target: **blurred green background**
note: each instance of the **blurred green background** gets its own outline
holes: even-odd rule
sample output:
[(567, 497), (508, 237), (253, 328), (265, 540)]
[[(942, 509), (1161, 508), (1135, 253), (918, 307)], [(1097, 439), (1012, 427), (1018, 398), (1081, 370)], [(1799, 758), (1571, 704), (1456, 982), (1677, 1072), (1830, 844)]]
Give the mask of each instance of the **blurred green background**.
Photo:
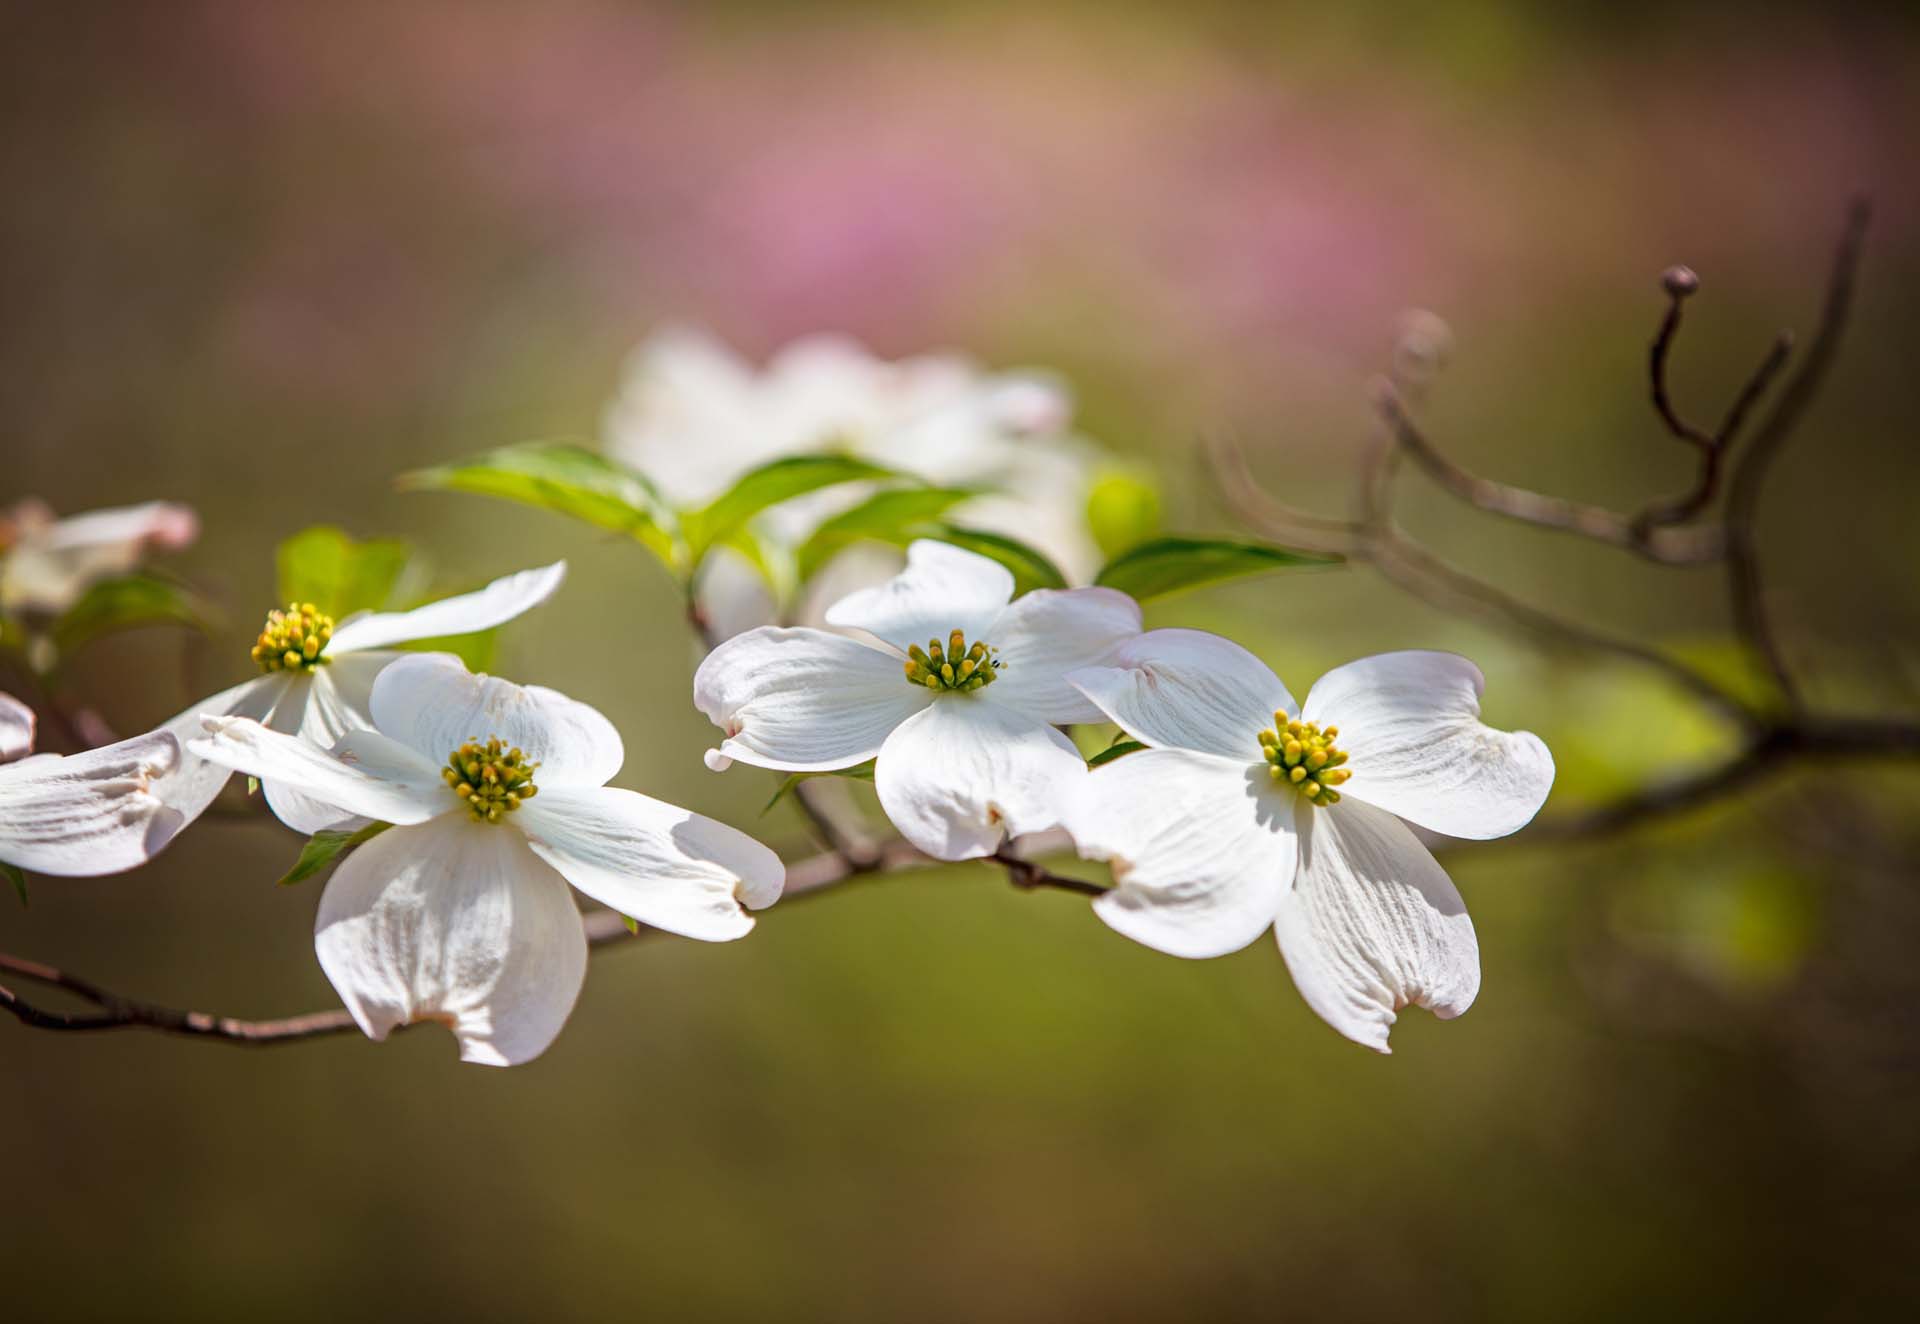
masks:
[[(1434, 308), (1458, 337), (1428, 417), (1435, 437), (1476, 470), (1627, 509), (1684, 484), (1689, 462), (1644, 404), (1644, 358), (1671, 261), (1702, 273), (1674, 367), (1683, 404), (1711, 417), (1781, 325), (1809, 326), (1848, 195), (1877, 199), (1859, 312), (1834, 381), (1781, 466), (1762, 517), (1770, 595), (1811, 693), (1837, 711), (1911, 713), (1920, 681), (1912, 315), (1920, 288), (1920, 33), (1900, 11), (1854, 7), (1477, 4), (1075, 5), (983, 16), (966, 7), (13, 5), (0, 12), (0, 501), (38, 494), (63, 512), (165, 496), (199, 508), (207, 530), (173, 565), (228, 608), (224, 636), (147, 631), (90, 650), (71, 684), (129, 731), (242, 677), (279, 539), (315, 521), (412, 538), (462, 582), (566, 555), (575, 573), (559, 599), (504, 634), (498, 670), (595, 703), (628, 737), (621, 781), (808, 849), (788, 805), (757, 821), (772, 775), (701, 769), (711, 730), (686, 698), (695, 657), (668, 580), (643, 553), (552, 517), (466, 496), (395, 493), (398, 471), (529, 437), (594, 437), (628, 346), (664, 320), (702, 323), (757, 357), (800, 332), (843, 329), (889, 355), (958, 346), (995, 365), (1048, 364), (1076, 386), (1084, 431), (1161, 473), (1176, 527), (1228, 530), (1195, 459), (1198, 436), (1231, 431), (1289, 500), (1341, 512), (1400, 310)], [(660, 939), (599, 955), (570, 1028), (541, 1061), (506, 1073), (463, 1067), (437, 1032), (250, 1051), (133, 1033), (59, 1037), (0, 1022), (0, 1313), (9, 1319), (658, 1318), (1011, 1319), (1903, 1317), (1914, 1308), (1920, 1162), (1920, 928), (1914, 775), (1887, 765), (1790, 770), (1763, 795), (1629, 836), (1580, 846), (1502, 845), (1448, 857), (1483, 944), (1484, 993), (1459, 1022), (1408, 1013), (1381, 1059), (1330, 1034), (1300, 1002), (1272, 945), (1189, 964), (1128, 944), (1066, 895), (1022, 895), (979, 868), (885, 878), (770, 912), (750, 941), (719, 947)], [(1257, 581), (1157, 603), (1151, 622), (1223, 629), (1268, 655), (1300, 694), (1320, 670), (1382, 647), (1453, 647), (1483, 663), (1491, 722), (1541, 731), (1561, 765), (1552, 813), (1712, 756), (1727, 737), (1651, 677), (1457, 619), (1354, 569)], [(123, 878), (36, 881), (31, 910), (0, 897), (0, 945), (169, 1004), (264, 1017), (335, 1005), (310, 949), (315, 888), (274, 888), (298, 843), (270, 821), (208, 819), (152, 868)], [(1651, 641), (1714, 650), (1728, 635), (1721, 583), (1479, 518), (1413, 478), (1402, 511), (1418, 534), (1513, 591)]]

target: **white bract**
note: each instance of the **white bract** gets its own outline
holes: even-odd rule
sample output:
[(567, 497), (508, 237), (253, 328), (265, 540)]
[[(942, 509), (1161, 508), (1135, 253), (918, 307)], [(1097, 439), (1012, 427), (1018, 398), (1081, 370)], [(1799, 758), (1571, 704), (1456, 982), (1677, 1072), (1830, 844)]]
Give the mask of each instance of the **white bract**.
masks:
[(1064, 681), (1067, 671), (1101, 662), (1140, 628), (1139, 608), (1129, 596), (1107, 589), (1040, 590), (1013, 601), (1014, 577), (996, 561), (948, 545), (924, 540), (911, 544), (906, 570), (884, 584), (846, 596), (826, 612), (829, 624), (865, 631), (877, 644), (820, 629), (763, 627), (726, 641), (705, 659), (695, 676), (695, 703), (727, 736), (706, 761), (718, 771), (735, 759), (771, 769), (806, 772), (846, 769), (877, 757), (874, 782), (882, 805), (895, 826), (919, 849), (944, 860), (990, 855), (1003, 838), (1053, 827), (1071, 784), (1086, 775), (1084, 760), (1053, 724), (1101, 720), (1100, 712)]
[[(1070, 433), (1072, 401), (1060, 382), (1042, 373), (988, 373), (961, 356), (932, 355), (887, 361), (846, 338), (819, 335), (788, 344), (759, 371), (711, 337), (686, 329), (658, 333), (635, 350), (606, 422), (609, 452), (644, 473), (679, 507), (704, 505), (753, 468), (789, 456), (841, 452), (914, 475), (932, 484), (995, 489), (958, 507), (955, 516), (967, 525), (1019, 538), (1040, 549), (1075, 579), (1090, 578), (1101, 558), (1085, 526), (1090, 474), (1101, 458), (1097, 448)], [(768, 512), (762, 523), (779, 540), (798, 543), (824, 518), (864, 494), (856, 485), (786, 502)], [(765, 617), (765, 605), (735, 611), (735, 599), (754, 594), (744, 561), (725, 556), (709, 568), (706, 590), (727, 619)]]
[(170, 841), (182, 825), (181, 817), (153, 793), (153, 781), (176, 768), (182, 755), (174, 736), (159, 731), (72, 756), (30, 755), (35, 733), (34, 712), (8, 694), (0, 694), (0, 801), (0, 862), (47, 875), (90, 876), (124, 871), (146, 862)]
[(630, 917), (667, 931), (716, 942), (742, 937), (755, 923), (743, 907), (770, 906), (784, 887), (784, 866), (771, 851), (734, 828), (636, 793), (606, 786), (625, 758), (620, 736), (599, 712), (554, 691), (471, 674), (451, 655), (411, 654), (383, 669), (372, 687), (370, 728), (347, 731), (327, 749), (240, 717), (207, 716), (195, 755), (285, 786), (349, 815), (395, 824), (345, 857), (326, 886), (316, 921), (316, 949), (323, 968), (362, 1030), (377, 1041), (397, 1026), (429, 1019), (450, 1026), (467, 1061), (507, 1066), (536, 1058), (556, 1037), (577, 999), (587, 963), (587, 941), (567, 884)]
[(1088, 776), (1064, 821), (1084, 856), (1111, 860), (1116, 887), (1093, 904), (1103, 920), (1126, 936), (1179, 957), (1211, 957), (1238, 950), (1271, 925), (1296, 984), (1308, 1004), (1342, 1035), (1385, 1053), (1397, 1010), (1412, 1003), (1449, 1019), (1467, 1010), (1479, 988), (1479, 957), (1473, 927), (1455, 887), (1408, 824), (1451, 837), (1486, 840), (1512, 833), (1532, 819), (1550, 791), (1554, 766), (1546, 746), (1532, 733), (1497, 731), (1478, 720), (1483, 678), (1473, 663), (1452, 654), (1416, 651), (1378, 655), (1329, 671), (1298, 707), (1275, 673), (1237, 644), (1196, 630), (1156, 630), (1125, 644), (1112, 666), (1078, 671), (1068, 679), (1115, 723), (1150, 748), (1111, 761)]
[(98, 510), (59, 519), (39, 501), (24, 501), (0, 516), (0, 610), (57, 614), (69, 607), (95, 582), (135, 570), (152, 551), (181, 549), (194, 541), (200, 528), (192, 508), (165, 502)]
[[(398, 613), (360, 613), (337, 624), (312, 604), (294, 603), (271, 612), (251, 654), (263, 674), (190, 706), (163, 726), (186, 747), (201, 734), (203, 715), (232, 715), (260, 720), (276, 731), (297, 735), (325, 750), (349, 730), (371, 726), (369, 701), (377, 675), (403, 654), (389, 645), (476, 632), (499, 626), (549, 599), (565, 578), (564, 562), (499, 578), (480, 590)], [(160, 783), (156, 790), (190, 823), (214, 800), (231, 774), (229, 767), (194, 756), (189, 749), (177, 772)], [(261, 779), (271, 809), (287, 826), (304, 833), (351, 824), (354, 819), (271, 778)]]

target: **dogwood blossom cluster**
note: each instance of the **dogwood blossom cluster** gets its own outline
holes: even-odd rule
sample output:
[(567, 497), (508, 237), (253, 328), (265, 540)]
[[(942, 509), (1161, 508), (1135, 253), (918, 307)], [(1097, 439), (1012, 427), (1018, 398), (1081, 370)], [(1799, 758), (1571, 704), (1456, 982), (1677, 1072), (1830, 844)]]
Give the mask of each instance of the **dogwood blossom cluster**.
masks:
[[(909, 846), (941, 862), (1001, 856), (1011, 840), (1054, 830), (1113, 876), (1092, 910), (1117, 933), (1170, 955), (1202, 959), (1241, 950), (1269, 930), (1305, 1002), (1341, 1035), (1382, 1052), (1402, 1008), (1459, 1016), (1480, 988), (1478, 944), (1462, 898), (1418, 834), (1493, 839), (1528, 823), (1551, 791), (1554, 761), (1539, 738), (1482, 723), (1480, 671), (1450, 653), (1392, 652), (1334, 668), (1298, 704), (1276, 674), (1237, 643), (1190, 629), (1144, 630), (1139, 603), (1111, 587), (1019, 589), (1007, 563), (933, 538), (918, 538), (890, 571), (815, 575), (811, 586), (848, 585), (791, 624), (727, 628), (693, 675), (692, 702), (722, 733), (707, 767), (744, 763), (801, 777), (869, 772), (880, 809)], [(742, 831), (610, 783), (625, 761), (621, 736), (599, 711), (555, 691), (471, 673), (458, 658), (404, 647), (502, 626), (550, 600), (567, 577), (561, 561), (408, 611), (337, 616), (331, 603), (295, 599), (268, 607), (238, 663), (253, 673), (140, 736), (62, 758), (34, 754), (34, 711), (0, 694), (0, 865), (58, 875), (113, 873), (146, 862), (206, 811), (236, 771), (256, 779), (270, 811), (336, 866), (317, 907), (315, 953), (356, 1023), (373, 1039), (422, 1020), (449, 1026), (467, 1061), (525, 1063), (553, 1043), (581, 991), (588, 957), (576, 891), (636, 922), (708, 942), (741, 938), (785, 887), (780, 857)], [(882, 361), (845, 339), (805, 339), (756, 370), (704, 335), (667, 331), (640, 347), (608, 420), (609, 444), (684, 513), (712, 501), (754, 467), (789, 456), (841, 451), (952, 489), (975, 490), (966, 519), (1037, 545), (1084, 580), (1095, 559), (1085, 521), (1092, 452), (1069, 433), (1070, 401), (1049, 377), (985, 372), (955, 357)], [(29, 502), (0, 517), (0, 610), (40, 618), (70, 607), (88, 587), (196, 534), (192, 512), (162, 502), (59, 520)], [(788, 547), (872, 489), (853, 482), (772, 505), (760, 517)], [(1090, 763), (1073, 729), (1109, 724), (1125, 737)]]
[[(1480, 672), (1462, 657), (1432, 652), (1391, 653), (1349, 664), (1321, 678), (1303, 708), (1259, 659), (1221, 637), (1181, 629), (1141, 633), (1138, 604), (1107, 588), (1035, 592), (1014, 600), (1012, 575), (987, 558), (939, 543), (917, 542), (901, 575), (835, 603), (826, 621), (858, 636), (812, 629), (760, 628), (721, 644), (696, 673), (695, 702), (726, 735), (706, 761), (718, 771), (737, 761), (804, 774), (850, 768), (872, 759), (879, 803), (905, 838), (935, 859), (958, 860), (992, 854), (1006, 837), (1063, 825), (1085, 857), (1111, 861), (1116, 886), (1095, 902), (1095, 912), (1118, 932), (1171, 955), (1208, 958), (1241, 949), (1270, 927), (1305, 1001), (1342, 1035), (1384, 1052), (1397, 1011), (1411, 1003), (1452, 1018), (1468, 1008), (1480, 985), (1476, 938), (1458, 892), (1408, 824), (1451, 836), (1484, 839), (1512, 833), (1532, 818), (1552, 786), (1552, 758), (1535, 735), (1499, 732), (1479, 722)], [(1091, 770), (1058, 726), (1106, 719), (1147, 748)]]
[(323, 969), (360, 1027), (377, 1040), (398, 1026), (427, 1020), (450, 1027), (467, 1061), (509, 1066), (543, 1053), (563, 1026), (583, 983), (588, 945), (570, 886), (641, 924), (713, 942), (741, 937), (753, 926), (747, 910), (772, 904), (782, 889), (785, 868), (774, 853), (735, 829), (637, 793), (606, 786), (624, 761), (621, 737), (598, 711), (550, 690), (472, 674), (452, 655), (396, 652), (390, 645), (486, 630), (547, 601), (565, 578), (562, 562), (404, 613), (361, 613), (336, 622), (319, 604), (298, 601), (269, 610), (247, 656), (259, 675), (194, 705), (152, 733), (66, 758), (32, 756), (34, 711), (0, 694), (0, 864), (47, 874), (106, 874), (146, 862), (205, 810), (236, 769), (259, 779), (272, 812), (300, 833), (363, 826), (364, 838), (336, 869), (321, 898), (314, 944)]

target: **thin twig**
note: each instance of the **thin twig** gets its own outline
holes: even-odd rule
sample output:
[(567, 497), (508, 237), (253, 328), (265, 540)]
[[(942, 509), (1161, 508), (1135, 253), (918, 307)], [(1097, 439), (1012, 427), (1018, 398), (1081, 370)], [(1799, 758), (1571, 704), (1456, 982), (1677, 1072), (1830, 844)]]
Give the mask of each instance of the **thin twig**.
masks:
[(1852, 205), (1834, 257), (1819, 325), (1805, 358), (1758, 429), (1730, 480), (1726, 519), (1729, 586), (1736, 632), (1761, 660), (1790, 710), (1803, 707), (1802, 692), (1788, 665), (1769, 616), (1758, 562), (1757, 521), (1759, 502), (1770, 468), (1821, 386), (1834, 359), (1850, 313), (1870, 204), (1859, 198)]
[(1748, 413), (1784, 366), (1794, 342), (1790, 332), (1781, 332), (1711, 435), (1682, 418), (1673, 405), (1668, 384), (1668, 366), (1686, 300), (1699, 290), (1699, 279), (1689, 268), (1676, 265), (1663, 274), (1662, 285), (1669, 298), (1669, 307), (1649, 351), (1650, 396), (1655, 410), (1673, 436), (1700, 451), (1700, 463), (1693, 483), (1680, 495), (1651, 503), (1631, 523), (1635, 537), (1649, 540), (1656, 528), (1689, 522), (1708, 510), (1717, 492), (1725, 460)]

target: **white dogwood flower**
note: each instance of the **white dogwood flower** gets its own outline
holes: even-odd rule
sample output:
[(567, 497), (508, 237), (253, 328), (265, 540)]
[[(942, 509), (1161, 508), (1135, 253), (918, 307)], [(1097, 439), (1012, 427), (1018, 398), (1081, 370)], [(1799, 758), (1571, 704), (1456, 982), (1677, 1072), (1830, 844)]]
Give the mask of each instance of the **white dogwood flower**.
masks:
[(360, 1027), (377, 1041), (397, 1026), (428, 1019), (450, 1026), (467, 1061), (509, 1066), (535, 1058), (555, 1039), (577, 999), (587, 964), (587, 941), (568, 885), (628, 916), (664, 930), (714, 942), (741, 938), (754, 924), (744, 908), (770, 906), (783, 890), (785, 868), (770, 849), (730, 827), (631, 791), (607, 787), (625, 758), (620, 736), (601, 713), (554, 691), (472, 674), (448, 654), (411, 654), (383, 669), (372, 686), (370, 728), (347, 731), (328, 750), (241, 717), (208, 716), (192, 752), (220, 765), (284, 784), (350, 815), (395, 824), (348, 854), (328, 882), (316, 919), (316, 949), (323, 969)]
[[(786, 457), (841, 451), (943, 486), (991, 488), (956, 508), (955, 517), (968, 526), (1015, 537), (1038, 548), (1075, 580), (1090, 579), (1101, 560), (1085, 521), (1091, 482), (1102, 453), (1070, 430), (1072, 399), (1059, 380), (1039, 372), (988, 372), (959, 355), (929, 355), (886, 361), (845, 337), (815, 335), (791, 343), (758, 369), (711, 337), (689, 329), (660, 331), (635, 350), (605, 424), (609, 453), (644, 473), (678, 506), (703, 506), (753, 468)], [(706, 571), (702, 594), (724, 635), (768, 619), (773, 605), (744, 559), (723, 549)], [(778, 541), (797, 545), (822, 521), (871, 490), (861, 485), (845, 485), (782, 503), (765, 513), (760, 524)], [(898, 567), (895, 553), (884, 570), (860, 578), (864, 587)]]
[(1388, 653), (1349, 663), (1322, 676), (1300, 708), (1271, 670), (1240, 646), (1197, 630), (1156, 630), (1123, 645), (1113, 666), (1080, 670), (1068, 679), (1115, 723), (1150, 748), (1112, 761), (1089, 774), (1064, 822), (1085, 857), (1111, 860), (1116, 887), (1093, 904), (1103, 920), (1122, 934), (1172, 955), (1209, 958), (1243, 948), (1271, 925), (1298, 989), (1310, 1006), (1342, 1035), (1384, 1053), (1397, 1010), (1412, 1003), (1448, 1019), (1465, 1012), (1479, 990), (1477, 941), (1460, 895), (1408, 824), (1456, 838), (1491, 839), (1516, 831), (1534, 817), (1552, 787), (1553, 763), (1546, 746), (1532, 733), (1497, 731), (1478, 720), (1482, 673), (1464, 657), (1423, 651)]
[(169, 502), (154, 502), (128, 507), (97, 510), (59, 519), (42, 503), (29, 499), (0, 514), (0, 607), (10, 612), (26, 611), (56, 614), (73, 605), (92, 583), (137, 569), (151, 551), (177, 550), (191, 544), (198, 535), (199, 522), (192, 508)]
[(844, 597), (826, 612), (829, 624), (865, 631), (877, 644), (817, 629), (761, 627), (725, 642), (706, 658), (695, 676), (695, 703), (727, 736), (706, 761), (718, 771), (735, 759), (779, 771), (825, 771), (849, 768), (876, 757), (875, 784), (882, 807), (905, 838), (930, 855), (950, 861), (991, 854), (1002, 838), (1052, 827), (1071, 782), (1086, 776), (1084, 760), (1053, 724), (1100, 720), (1100, 712), (1064, 681), (1067, 671), (1101, 662), (1140, 629), (1139, 607), (1130, 597), (1110, 589), (1040, 590), (1013, 601), (1014, 577), (995, 560), (924, 539), (911, 545), (906, 569), (888, 582)]
[(153, 793), (153, 781), (176, 768), (182, 755), (174, 736), (160, 731), (71, 756), (31, 755), (36, 728), (32, 710), (9, 695), (0, 696), (0, 862), (39, 873), (64, 876), (92, 876), (120, 872), (143, 864), (167, 844), (182, 826), (180, 816)]
[[(499, 578), (480, 590), (397, 613), (360, 613), (338, 623), (312, 603), (292, 603), (270, 612), (250, 654), (262, 674), (193, 705), (162, 726), (187, 747), (201, 734), (204, 715), (231, 715), (261, 720), (276, 731), (297, 735), (325, 749), (350, 730), (371, 725), (369, 701), (376, 678), (393, 660), (407, 655), (390, 645), (486, 630), (505, 623), (549, 599), (565, 578), (564, 562)], [(193, 756), (190, 747), (177, 772), (160, 783), (157, 790), (189, 823), (203, 813), (230, 777), (229, 767)], [(271, 810), (290, 827), (305, 834), (350, 823), (351, 818), (272, 779), (261, 779)]]

